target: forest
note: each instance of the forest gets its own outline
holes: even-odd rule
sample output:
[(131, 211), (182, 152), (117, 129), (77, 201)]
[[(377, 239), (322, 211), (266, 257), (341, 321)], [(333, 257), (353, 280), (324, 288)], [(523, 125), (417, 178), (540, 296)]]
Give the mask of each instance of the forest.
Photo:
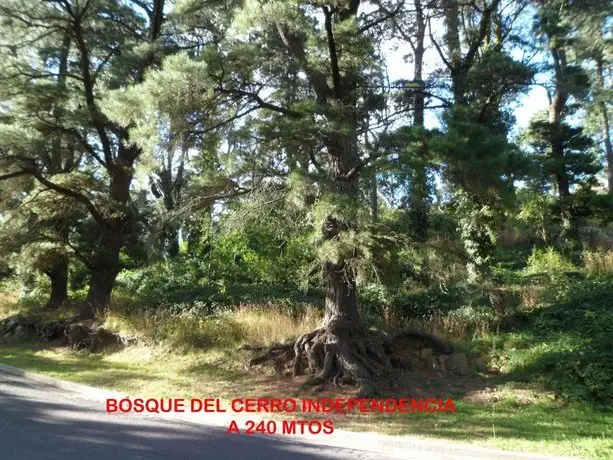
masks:
[[(224, 398), (243, 385), (241, 393), (324, 391), (369, 395), (411, 391), (438, 397), (455, 396), (465, 429), (455, 429), (451, 418), (379, 422), (398, 434), (411, 422), (411, 432), (464, 440), (477, 434), (492, 445), (606, 458), (613, 446), (613, 150), (610, 118), (613, 111), (613, 2), (601, 0), (1, 0), (0, 15), (0, 361), (106, 387), (166, 395), (210, 385)], [(570, 431), (553, 434), (552, 411)]]

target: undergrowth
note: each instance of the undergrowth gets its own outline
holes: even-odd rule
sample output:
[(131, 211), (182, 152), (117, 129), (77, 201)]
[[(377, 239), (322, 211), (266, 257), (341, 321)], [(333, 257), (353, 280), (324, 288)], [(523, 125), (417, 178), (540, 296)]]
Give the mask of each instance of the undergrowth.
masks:
[[(613, 311), (610, 306), (613, 290), (613, 277), (608, 269), (608, 255), (585, 253), (575, 257), (561, 254), (550, 247), (521, 253), (500, 253), (493, 271), (494, 284), (486, 286), (470, 286), (459, 283), (452, 286), (434, 285), (428, 288), (409, 283), (392, 292), (373, 286), (361, 290), (360, 305), (364, 321), (372, 328), (393, 329), (406, 326), (419, 327), (449, 340), (460, 350), (488, 355), (499, 382), (514, 381), (535, 384), (554, 391), (562, 401), (584, 402), (603, 409), (613, 407)], [(293, 339), (305, 331), (313, 330), (319, 325), (322, 315), (321, 293), (290, 290), (286, 287), (254, 286), (239, 285), (217, 290), (203, 282), (184, 293), (185, 280), (177, 280), (175, 287), (165, 276), (163, 288), (139, 284), (140, 274), (132, 272), (122, 278), (106, 320), (106, 326), (125, 335), (137, 336), (167, 348), (170, 354), (194, 350), (235, 350), (243, 343), (271, 344)], [(26, 301), (20, 301), (18, 291), (5, 282), (0, 309), (0, 317), (6, 317), (22, 311), (36, 311), (37, 296), (30, 295)], [(79, 301), (79, 296), (63, 310), (68, 315)], [(167, 275), (175, 270), (169, 266)]]

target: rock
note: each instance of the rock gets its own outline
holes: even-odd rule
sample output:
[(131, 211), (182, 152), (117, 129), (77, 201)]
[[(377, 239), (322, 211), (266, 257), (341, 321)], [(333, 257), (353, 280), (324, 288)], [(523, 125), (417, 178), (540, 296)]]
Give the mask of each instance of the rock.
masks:
[(436, 361), (434, 357), (432, 356), (428, 356), (430, 357), (422, 358), (422, 365), (424, 369), (426, 369), (430, 370), (436, 368)]
[(446, 369), (447, 367), (447, 363), (449, 356), (450, 355), (441, 355), (436, 357), (436, 363), (438, 368), (442, 369)]
[(467, 358), (464, 353), (455, 353), (449, 356), (446, 364), (446, 368), (451, 371), (457, 374), (462, 375), (469, 375), (469, 363)]
[(4, 334), (9, 334), (18, 326), (20, 322), (23, 318), (19, 315), (16, 315), (3, 322), (3, 330)]
[(487, 368), (487, 361), (485, 357), (481, 356), (479, 356), (474, 360), (475, 367), (478, 372), (482, 372), (486, 370)]
[(17, 340), (28, 340), (30, 337), (30, 331), (29, 329), (26, 325), (22, 324), (18, 324), (14, 329), (12, 333), (13, 338)]
[(117, 348), (123, 345), (122, 340), (120, 336), (105, 329), (100, 327), (93, 331), (90, 335), (91, 340), (90, 351), (93, 352), (100, 352), (107, 349)]
[(91, 329), (81, 324), (77, 323), (73, 323), (67, 327), (65, 332), (68, 344), (70, 346), (74, 349), (80, 349), (87, 348), (91, 347), (92, 343), (91, 336), (90, 338)]
[(433, 354), (433, 349), (431, 348), (425, 348), (421, 350), (421, 357), (425, 359), (432, 358)]
[(405, 366), (410, 370), (415, 371), (420, 369), (421, 367), (421, 363), (419, 359), (418, 359), (412, 358), (414, 359), (408, 359), (406, 362), (407, 365)]
[(45, 342), (49, 342), (58, 341), (63, 342), (65, 338), (66, 321), (62, 320), (58, 320), (56, 321), (52, 321), (39, 324), (36, 328), (36, 337), (38, 341)]

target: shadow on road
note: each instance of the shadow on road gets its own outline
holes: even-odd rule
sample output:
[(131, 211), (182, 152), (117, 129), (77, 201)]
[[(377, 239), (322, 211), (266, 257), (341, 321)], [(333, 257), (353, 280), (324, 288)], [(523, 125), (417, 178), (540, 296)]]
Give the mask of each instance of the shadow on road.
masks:
[(240, 434), (227, 434), (224, 429), (162, 420), (153, 416), (135, 415), (113, 415), (83, 407), (92, 402), (62, 402), (56, 393), (44, 393), (19, 380), (0, 378), (0, 459), (44, 459), (85, 459), (89, 460), (108, 459), (180, 459), (184, 458), (211, 459), (276, 459), (373, 458), (372, 454), (356, 451), (345, 452), (341, 455), (310, 444), (288, 440)]

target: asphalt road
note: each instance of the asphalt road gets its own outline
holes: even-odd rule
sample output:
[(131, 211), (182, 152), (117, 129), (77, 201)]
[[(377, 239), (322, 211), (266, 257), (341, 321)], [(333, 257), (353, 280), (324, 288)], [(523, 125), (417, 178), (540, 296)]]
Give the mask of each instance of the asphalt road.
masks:
[(367, 438), (352, 434), (354, 440), (348, 444), (352, 447), (325, 444), (322, 440), (301, 440), (286, 436), (262, 436), (227, 434), (223, 428), (162, 418), (154, 415), (109, 415), (103, 409), (103, 404), (91, 401), (78, 394), (26, 378), (4, 373), (0, 370), (0, 460), (67, 460), (196, 459), (203, 460), (242, 459), (361, 459), (378, 460), (398, 458), (431, 460), (436, 459), (531, 459), (544, 457), (517, 455), (484, 450), (464, 450), (444, 447), (404, 444), (385, 450), (369, 448), (363, 441)]

